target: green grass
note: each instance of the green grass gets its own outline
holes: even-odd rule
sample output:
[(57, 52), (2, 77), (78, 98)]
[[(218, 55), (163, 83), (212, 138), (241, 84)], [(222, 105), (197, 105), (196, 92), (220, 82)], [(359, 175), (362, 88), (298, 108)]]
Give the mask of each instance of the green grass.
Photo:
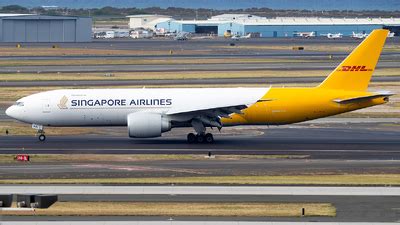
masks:
[[(132, 80), (177, 79), (207, 79), (230, 78), (262, 78), (283, 77), (281, 78), (290, 77), (323, 77), (329, 74), (330, 70), (316, 70), (294, 71), (263, 70), (261, 71), (198, 71), (176, 72), (149, 72), (143, 73), (133, 72), (127, 73), (122, 72), (112, 73), (112, 76), (107, 76), (106, 73), (30, 73), (20, 73), (2, 74), (0, 77), (0, 81), (41, 81), (76, 80), (76, 81), (83, 80)], [(375, 71), (374, 76), (400, 76), (400, 71), (396, 68), (385, 68), (383, 69), (379, 69)]]
[(52, 216), (191, 216), (246, 217), (266, 217), (270, 216), (283, 217), (297, 217), (301, 216), (302, 208), (304, 208), (307, 216), (325, 216), (332, 217), (336, 216), (336, 208), (330, 203), (252, 203), (248, 202), (234, 203), (225, 203), (213, 202), (209, 203), (199, 202), (57, 202), (48, 209), (37, 209), (33, 212), (21, 211), (1, 211), (0, 215), (16, 215)]
[(89, 59), (85, 59), (49, 60), (14, 60), (0, 61), (0, 66), (43, 66), (50, 65), (54, 66), (67, 65), (160, 65), (183, 64), (221, 64), (244, 63), (290, 63), (295, 62), (299, 63), (304, 62), (313, 62), (314, 60), (287, 59), (272, 58), (260, 59), (241, 59), (235, 58), (227, 60), (228, 59), (217, 59), (210, 58), (212, 59), (95, 59), (97, 60)]
[(363, 185), (400, 185), (400, 174), (344, 174), (342, 175), (309, 175), (287, 176), (210, 176), (188, 177), (164, 177), (142, 178), (119, 178), (67, 179), (24, 179), (0, 180), (0, 184), (188, 184), (202, 184), (225, 185), (353, 185)]

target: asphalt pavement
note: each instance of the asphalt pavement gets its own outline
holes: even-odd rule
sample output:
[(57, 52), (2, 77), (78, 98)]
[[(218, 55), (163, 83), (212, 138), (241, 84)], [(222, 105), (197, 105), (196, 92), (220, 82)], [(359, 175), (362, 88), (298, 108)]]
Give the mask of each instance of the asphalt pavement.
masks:
[[(148, 65), (142, 64), (132, 65), (128, 64), (118, 65), (56, 65), (54, 66), (50, 65), (14, 66), (4, 66), (0, 67), (0, 73), (56, 73), (61, 72), (65, 73), (90, 72), (167, 72), (190, 71), (238, 71), (261, 70), (314, 70), (333, 69), (337, 67), (338, 63), (336, 62), (301, 62), (299, 63), (295, 62), (287, 63), (277, 62), (279, 63), (270, 62), (268, 63), (214, 63), (192, 64), (180, 64)], [(399, 66), (397, 61), (383, 61), (378, 64), (377, 68), (398, 68)]]
[(398, 222), (400, 218), (399, 209), (400, 198), (391, 196), (355, 196), (303, 195), (233, 195), (228, 192), (226, 194), (220, 195), (138, 195), (114, 194), (110, 195), (86, 194), (59, 195), (59, 200), (69, 202), (136, 202), (227, 202), (231, 203), (236, 202), (242, 202), (261, 203), (265, 202), (284, 203), (332, 203), (336, 209), (336, 217), (236, 217), (174, 217), (161, 217), (125, 216), (90, 217), (88, 216), (83, 217), (63, 216), (54, 217), (48, 216), (26, 216), (22, 217), (10, 216), (2, 216), (1, 219), (8, 221), (41, 221), (45, 220), (58, 221), (152, 221), (227, 221), (279, 221), (302, 222), (342, 222), (371, 222)]
[(336, 127), (314, 127), (288, 126), (274, 127), (270, 129), (260, 127), (255, 130), (262, 135), (254, 135), (253, 132), (244, 130), (240, 134), (232, 135), (221, 135), (215, 132), (215, 144), (187, 144), (186, 139), (185, 129), (176, 131), (183, 131), (174, 136), (170, 136), (151, 139), (131, 139), (125, 136), (90, 135), (68, 136), (47, 136), (46, 142), (39, 142), (37, 138), (33, 136), (0, 136), (1, 145), (0, 152), (4, 154), (11, 154), (20, 153), (22, 149), (27, 153), (87, 153), (110, 154), (144, 154), (148, 153), (163, 154), (206, 154), (210, 151), (216, 154), (278, 154), (282, 155), (293, 154), (309, 155), (313, 159), (382, 159), (391, 160), (400, 159), (400, 130), (381, 130), (369, 129), (377, 125), (366, 123), (358, 126), (345, 125)]
[[(146, 86), (155, 85), (159, 86), (168, 85), (230, 85), (248, 85), (263, 84), (266, 86), (273, 84), (304, 83), (302, 84), (311, 83), (321, 83), (327, 76), (322, 76), (320, 77), (268, 77), (270, 78), (262, 77), (236, 78), (203, 78), (199, 79), (195, 78), (185, 79), (144, 79), (122, 80), (112, 80), (108, 79), (100, 80), (78, 80), (50, 81), (14, 81), (0, 82), (0, 87), (26, 87), (49, 86), (53, 87), (72, 86), (125, 86), (129, 85), (136, 86)], [(373, 77), (371, 82), (396, 82), (400, 81), (400, 76), (382, 76), (378, 77)]]

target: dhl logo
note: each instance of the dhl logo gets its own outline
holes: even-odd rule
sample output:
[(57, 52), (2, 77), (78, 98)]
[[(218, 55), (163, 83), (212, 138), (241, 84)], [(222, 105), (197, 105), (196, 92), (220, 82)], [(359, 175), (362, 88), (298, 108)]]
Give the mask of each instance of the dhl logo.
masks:
[(365, 66), (342, 66), (341, 68), (336, 71), (351, 71), (349, 72), (356, 71), (372, 71), (372, 69), (365, 68), (367, 67)]

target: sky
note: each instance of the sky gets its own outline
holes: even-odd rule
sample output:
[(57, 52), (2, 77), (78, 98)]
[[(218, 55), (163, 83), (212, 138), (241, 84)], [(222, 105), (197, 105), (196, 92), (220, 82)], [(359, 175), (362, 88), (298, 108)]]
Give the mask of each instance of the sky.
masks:
[(0, 6), (15, 4), (21, 5), (27, 7), (31, 7), (55, 5), (55, 6), (73, 8), (97, 8), (106, 6), (123, 7), (132, 7), (143, 8), (157, 6), (162, 8), (171, 7), (198, 8), (223, 9), (231, 9), (250, 8), (254, 7), (258, 8), (265, 7), (275, 9), (298, 9), (321, 10), (331, 10), (335, 9), (342, 10), (400, 10), (400, 0), (0, 0)]

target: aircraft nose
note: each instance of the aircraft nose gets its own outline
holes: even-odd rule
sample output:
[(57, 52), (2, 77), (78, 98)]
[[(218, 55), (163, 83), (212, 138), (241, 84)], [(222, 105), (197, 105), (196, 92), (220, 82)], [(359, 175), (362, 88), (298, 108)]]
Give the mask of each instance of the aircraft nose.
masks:
[(8, 108), (7, 108), (5, 112), (6, 115), (10, 117), (14, 118), (14, 114), (16, 114), (12, 112), (16, 111), (13, 109), (16, 107), (12, 106)]

